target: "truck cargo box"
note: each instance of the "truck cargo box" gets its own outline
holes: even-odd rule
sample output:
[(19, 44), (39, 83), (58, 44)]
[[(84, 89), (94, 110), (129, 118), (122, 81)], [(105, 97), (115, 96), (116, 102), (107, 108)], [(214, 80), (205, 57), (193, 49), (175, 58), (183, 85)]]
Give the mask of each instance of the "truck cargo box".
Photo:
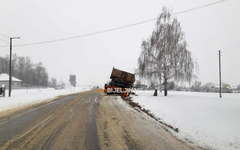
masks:
[(115, 86), (125, 88), (132, 88), (133, 85), (135, 81), (135, 74), (130, 73), (114, 68), (113, 68), (110, 78), (111, 79), (112, 79), (110, 83), (108, 84), (111, 86)]

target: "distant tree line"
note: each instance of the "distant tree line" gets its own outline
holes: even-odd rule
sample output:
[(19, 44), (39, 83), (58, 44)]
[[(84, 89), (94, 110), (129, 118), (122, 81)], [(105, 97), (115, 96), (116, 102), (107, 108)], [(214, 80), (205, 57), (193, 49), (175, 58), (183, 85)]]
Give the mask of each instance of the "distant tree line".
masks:
[(58, 83), (57, 79), (56, 79), (52, 77), (48, 82), (48, 87), (51, 87), (57, 89), (61, 89), (65, 88), (65, 84), (61, 79)]
[[(22, 80), (22, 83), (38, 86), (48, 86), (48, 73), (46, 69), (43, 65), (42, 62), (34, 63), (31, 60), (29, 56), (24, 57), (13, 54), (12, 59), (12, 76)], [(5, 73), (9, 74), (9, 55), (4, 56), (6, 57), (0, 57), (0, 73)]]
[[(191, 85), (193, 86), (185, 87), (187, 86), (182, 86), (174, 85), (174, 88), (173, 86), (172, 90), (179, 91), (184, 91), (201, 92), (205, 92), (218, 93), (219, 91), (219, 86), (215, 86), (215, 84), (210, 82), (206, 83), (202, 85), (201, 81), (196, 81)], [(232, 87), (228, 84), (226, 83), (222, 83), (222, 93), (232, 93), (233, 91)], [(240, 85), (237, 85), (239, 86), (235, 89), (240, 91)]]
[[(203, 85), (202, 85), (201, 81), (196, 81), (190, 86), (189, 87), (175, 84), (175, 83), (176, 82), (172, 81), (168, 83), (167, 88), (168, 90), (179, 91), (184, 91), (201, 92), (208, 92), (215, 93), (219, 92), (219, 88), (217, 85), (216, 87), (214, 83), (209, 82)], [(135, 84), (134, 83), (134, 88), (145, 90), (154, 90), (155, 88), (159, 88), (159, 84), (156, 83), (158, 82), (151, 81), (149, 85), (149, 86), (143, 84), (142, 85), (140, 80), (137, 80)], [(233, 91), (232, 87), (228, 84), (226, 83), (222, 83), (222, 92), (225, 93), (232, 93)], [(240, 84), (234, 89), (240, 91)], [(163, 84), (162, 86), (162, 90), (164, 88)]]
[[(191, 87), (190, 88), (191, 91), (200, 92), (219, 92), (219, 87), (215, 86), (216, 85), (210, 82), (207, 83), (203, 85), (202, 86), (200, 81), (195, 81)], [(222, 92), (225, 93), (232, 93), (233, 91), (233, 90), (230, 85), (226, 83), (222, 83)], [(240, 85), (236, 88), (239, 90), (240, 90)]]

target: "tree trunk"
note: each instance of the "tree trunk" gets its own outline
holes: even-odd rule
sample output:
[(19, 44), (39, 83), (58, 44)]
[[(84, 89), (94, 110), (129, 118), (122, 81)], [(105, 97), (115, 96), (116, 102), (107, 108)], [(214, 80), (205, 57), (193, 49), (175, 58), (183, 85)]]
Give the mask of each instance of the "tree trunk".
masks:
[(155, 89), (154, 94), (154, 96), (157, 96), (157, 89)]
[(164, 96), (167, 96), (167, 83), (165, 83), (164, 86)]
[(162, 88), (161, 83), (162, 85), (161, 80), (161, 72), (160, 74), (160, 91), (162, 94)]

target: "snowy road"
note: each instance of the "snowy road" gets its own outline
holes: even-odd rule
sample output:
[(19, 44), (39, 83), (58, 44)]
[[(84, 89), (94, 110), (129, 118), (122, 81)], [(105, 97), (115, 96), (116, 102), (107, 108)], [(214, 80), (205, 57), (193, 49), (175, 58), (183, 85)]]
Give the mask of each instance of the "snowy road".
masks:
[(192, 149), (163, 130), (158, 124), (143, 114), (133, 109), (118, 97), (114, 96), (105, 96), (100, 93), (95, 93), (95, 91), (89, 91), (71, 95), (63, 96), (50, 102), (21, 111), (10, 116), (6, 116), (0, 120), (0, 149), (83, 149), (92, 150), (105, 149), (184, 149)]

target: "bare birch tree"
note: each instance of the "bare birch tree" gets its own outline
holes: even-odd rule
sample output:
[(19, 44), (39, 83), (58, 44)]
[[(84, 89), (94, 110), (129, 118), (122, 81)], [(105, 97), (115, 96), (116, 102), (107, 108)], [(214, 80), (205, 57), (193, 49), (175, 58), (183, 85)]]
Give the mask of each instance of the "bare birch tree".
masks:
[(153, 31), (151, 36), (146, 40), (142, 41), (142, 50), (140, 55), (138, 59), (138, 75), (143, 78), (150, 80), (160, 80), (160, 85), (163, 80), (164, 90), (164, 95), (167, 96), (167, 85), (169, 80), (173, 79), (176, 81), (186, 81), (191, 82), (194, 67), (194, 63), (192, 58), (191, 53), (187, 48), (187, 43), (186, 43), (184, 34), (178, 21), (176, 17), (172, 16), (170, 11), (165, 7), (163, 7), (162, 12), (159, 16), (157, 20), (156, 25)]

